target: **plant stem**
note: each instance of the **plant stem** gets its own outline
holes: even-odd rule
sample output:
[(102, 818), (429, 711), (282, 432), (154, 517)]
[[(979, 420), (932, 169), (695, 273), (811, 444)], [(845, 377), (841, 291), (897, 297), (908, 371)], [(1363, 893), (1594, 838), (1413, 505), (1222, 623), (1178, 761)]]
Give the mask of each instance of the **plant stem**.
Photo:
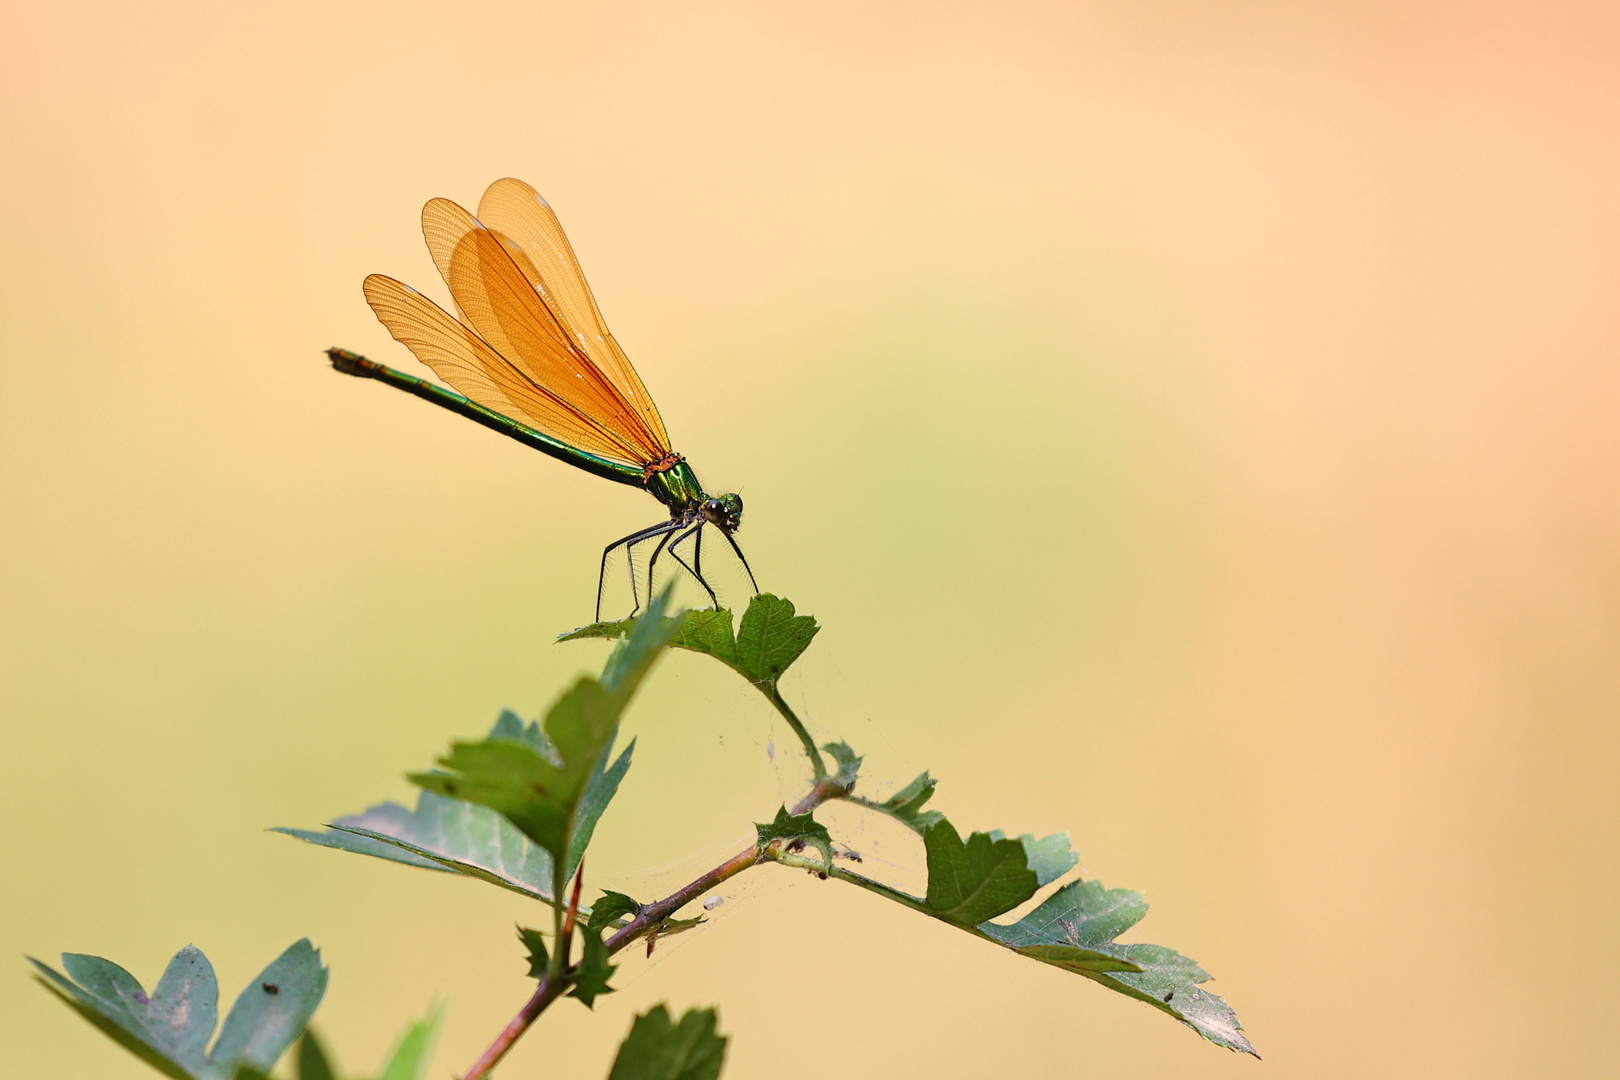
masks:
[(571, 940), (577, 916), (582, 889), (584, 861), (582, 857), (575, 871), (571, 898), (556, 943), (556, 950), (560, 957), (559, 968), (566, 969), (569, 965), (569, 958), (571, 951)]
[[(859, 874), (836, 867), (829, 869), (821, 861), (785, 851), (773, 851), (766, 854), (765, 859), (787, 867), (800, 868), (854, 885), (944, 923), (977, 938), (1006, 945), (980, 928), (985, 924), (964, 925), (945, 918), (929, 908), (923, 900)], [(1105, 953), (1093, 952), (1075, 945), (1076, 952), (1089, 955), (1084, 967), (1065, 967), (1110, 986), (1114, 985), (1100, 977), (1099, 972), (1140, 972), (1144, 969), (1134, 962)]]
[(553, 895), (556, 901), (552, 904), (554, 921), (553, 947), (546, 974), (546, 982), (560, 982), (565, 969), (567, 945), (563, 929), (567, 919), (562, 899), (566, 883), (562, 873), (562, 861), (554, 859), (553, 882)]
[(864, 876), (835, 866), (830, 869), (818, 859), (813, 859), (784, 851), (767, 855), (768, 859), (784, 866), (809, 870), (821, 875), (852, 884), (919, 912), (937, 918), (934, 912), (930, 911), (924, 902), (913, 896)]
[(782, 697), (774, 679), (766, 686), (760, 687), (772, 704), (787, 722), (799, 739), (811, 764), (815, 782), (820, 785), (828, 776), (824, 761), (818, 748), (806, 728)]
[(549, 974), (541, 980), (533, 996), (480, 1057), (465, 1076), (463, 1080), (483, 1080), (500, 1061), (511, 1047), (534, 1022), (538, 1017), (562, 992), (568, 984), (567, 978), (554, 978)]
[[(633, 919), (605, 941), (610, 954), (623, 949), (684, 906), (711, 889), (739, 873), (771, 858), (771, 854), (754, 844), (663, 899), (644, 905)], [(791, 812), (795, 815), (807, 813), (830, 799), (847, 797), (847, 790), (824, 777), (795, 806)]]
[(758, 864), (765, 857), (757, 845), (748, 848), (663, 899), (644, 905), (628, 924), (614, 933), (605, 943), (610, 955), (626, 947), (684, 906), (711, 889), (739, 873)]
[[(715, 886), (766, 858), (757, 846), (752, 846), (662, 900), (645, 905), (631, 921), (605, 942), (610, 955), (628, 946), (681, 907)], [(554, 975), (549, 971), (531, 998), (475, 1063), (462, 1080), (483, 1080), (514, 1044), (572, 981), (574, 968), (568, 968)], [(553, 955), (553, 965), (562, 946), (559, 941)]]
[[(610, 956), (622, 950), (699, 896), (741, 872), (770, 859), (783, 857), (761, 849), (756, 843), (663, 899), (644, 905), (632, 920), (605, 941)], [(542, 1013), (573, 981), (575, 968), (570, 967), (545, 975), (531, 998), (475, 1063), (462, 1080), (483, 1080)], [(848, 789), (828, 779), (824, 772), (810, 792), (796, 804), (791, 813), (796, 815), (807, 813), (828, 800), (848, 797)], [(562, 905), (555, 905), (558, 935), (552, 958), (553, 966), (562, 947)], [(572, 907), (577, 910), (578, 893), (577, 886)], [(559, 897), (563, 888), (559, 883), (555, 888)]]

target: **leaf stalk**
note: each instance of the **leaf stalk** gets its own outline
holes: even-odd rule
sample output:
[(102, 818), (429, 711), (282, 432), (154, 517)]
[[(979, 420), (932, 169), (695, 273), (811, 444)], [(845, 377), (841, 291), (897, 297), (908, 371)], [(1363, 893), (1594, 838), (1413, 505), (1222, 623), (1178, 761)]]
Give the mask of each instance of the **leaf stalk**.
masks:
[(782, 851), (769, 854), (767, 859), (786, 867), (802, 869), (854, 885), (931, 917), (937, 917), (922, 900), (855, 872), (836, 866), (829, 868), (822, 861), (791, 852)]
[(828, 779), (828, 773), (821, 752), (805, 726), (782, 697), (776, 682), (772, 680), (767, 686), (761, 686), (772, 705), (784, 719), (799, 739), (812, 768), (814, 781), (818, 785)]

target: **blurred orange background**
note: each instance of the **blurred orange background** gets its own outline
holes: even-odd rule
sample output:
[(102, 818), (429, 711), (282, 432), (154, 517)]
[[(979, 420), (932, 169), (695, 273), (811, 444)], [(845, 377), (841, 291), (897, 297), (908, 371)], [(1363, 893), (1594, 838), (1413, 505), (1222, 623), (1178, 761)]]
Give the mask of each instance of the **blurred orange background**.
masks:
[[(550, 640), (588, 619), (600, 546), (660, 515), (652, 500), (565, 467), (395, 392), (331, 374), (319, 350), (337, 344), (418, 371), (362, 303), (361, 277), (383, 271), (443, 297), (416, 226), (421, 203), (442, 194), (470, 206), (497, 176), (527, 178), (557, 207), (614, 329), (706, 483), (748, 500), (743, 541), (762, 582), (825, 624), (790, 688), (819, 732), (866, 752), (870, 791), (932, 768), (940, 807), (966, 828), (1071, 832), (1087, 875), (1144, 891), (1154, 910), (1133, 936), (1179, 949), (1211, 970), (1266, 1061), (1227, 1054), (1147, 1008), (847, 889), (767, 866), (713, 924), (648, 963), (636, 954), (592, 1015), (565, 1001), (517, 1049), (502, 1077), (602, 1077), (636, 1009), (716, 1003), (733, 1042), (728, 1076), (1474, 1077), (1612, 1076), (1615, 1062), (1620, 556), (1620, 8), (1596, 3), (1209, 4), (22, 4), (0, 15), (4, 531), (0, 533), (0, 710), (10, 757), (0, 929), (0, 1044), (15, 1075), (153, 1075), (27, 980), (21, 954), (101, 953), (150, 983), (188, 940), (214, 959), (229, 997), (288, 942), (309, 934), (334, 968), (319, 1024), (348, 1072), (371, 1070), (409, 1018), (446, 999), (450, 1016), (433, 1075), (462, 1072), (528, 994), (512, 922), (542, 919), (535, 905), (477, 884), (308, 848), (263, 828), (313, 825), (411, 791), (401, 777), (510, 706), (532, 716), (605, 649)], [(647, 893), (719, 860), (801, 785), (802, 770), (759, 698), (700, 657), (671, 656), (631, 713), (638, 760), (598, 833), (588, 884)], [(874, 835), (901, 880), (921, 853)], [(878, 827), (838, 819), (853, 844)]]

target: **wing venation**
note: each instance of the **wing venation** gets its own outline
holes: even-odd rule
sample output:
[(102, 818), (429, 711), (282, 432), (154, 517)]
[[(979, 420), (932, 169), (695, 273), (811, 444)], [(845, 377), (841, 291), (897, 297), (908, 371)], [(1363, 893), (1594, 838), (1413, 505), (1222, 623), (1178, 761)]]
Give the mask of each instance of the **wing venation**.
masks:
[(510, 363), (587, 417), (643, 463), (657, 460), (668, 452), (667, 441), (649, 428), (639, 411), (575, 341), (543, 290), (534, 285), (518, 260), (528, 261), (513, 240), (491, 230), (456, 203), (436, 198), (424, 207), (423, 225), (426, 241), (465, 321)]
[(646, 462), (555, 393), (537, 383), (470, 328), (414, 289), (387, 276), (372, 274), (363, 284), (367, 302), (391, 335), (454, 389), (478, 404), (526, 424), (547, 435), (605, 459), (640, 466)]
[(534, 288), (542, 295), (567, 330), (571, 339), (612, 382), (626, 402), (637, 411), (650, 432), (666, 447), (669, 439), (656, 407), (632, 365), (608, 329), (561, 224), (547, 202), (529, 185), (512, 177), (493, 182), (479, 203), (478, 219), (489, 228), (511, 239), (528, 259), (515, 259)]

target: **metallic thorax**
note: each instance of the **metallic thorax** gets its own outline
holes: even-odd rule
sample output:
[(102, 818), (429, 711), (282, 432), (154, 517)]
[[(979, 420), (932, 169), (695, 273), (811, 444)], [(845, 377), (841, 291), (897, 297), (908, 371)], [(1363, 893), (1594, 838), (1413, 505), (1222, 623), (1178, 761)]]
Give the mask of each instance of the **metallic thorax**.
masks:
[(669, 508), (672, 519), (694, 520), (700, 515), (729, 535), (739, 527), (743, 508), (742, 500), (734, 493), (711, 498), (702, 488), (689, 464), (681, 456), (672, 454), (670, 459), (648, 467), (643, 486), (662, 504)]

